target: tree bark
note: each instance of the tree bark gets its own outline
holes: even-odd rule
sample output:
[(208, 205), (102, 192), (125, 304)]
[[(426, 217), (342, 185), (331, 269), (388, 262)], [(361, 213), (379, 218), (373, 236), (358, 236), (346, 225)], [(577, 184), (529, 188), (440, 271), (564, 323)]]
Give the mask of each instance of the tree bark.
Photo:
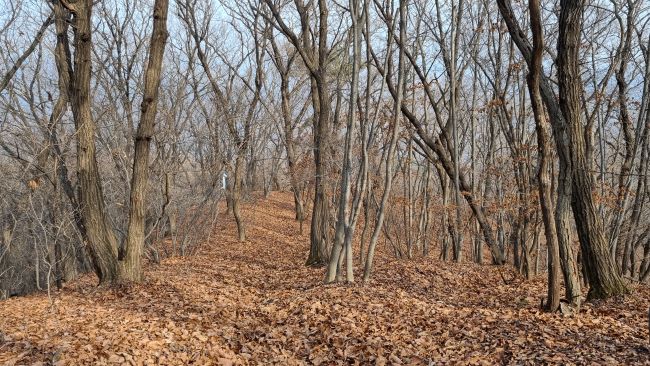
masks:
[[(310, 238), (310, 249), (306, 265), (311, 266), (320, 266), (325, 264), (327, 259), (326, 249), (329, 242), (329, 223), (330, 219), (329, 200), (329, 190), (326, 179), (328, 171), (328, 165), (331, 101), (328, 84), (328, 64), (330, 52), (328, 41), (328, 22), (329, 12), (327, 0), (319, 0), (313, 3), (306, 4), (301, 0), (294, 1), (299, 15), (301, 32), (298, 36), (285, 22), (278, 7), (270, 0), (264, 0), (279, 28), (295, 47), (309, 72), (311, 85), (311, 95), (314, 115), (313, 120), (313, 131), (315, 174), (314, 181), (314, 202), (312, 210)], [(310, 13), (312, 4), (317, 4), (315, 11), (318, 15), (318, 27), (315, 31), (311, 29)], [(315, 37), (317, 42), (312, 42)]]
[(158, 92), (160, 83), (164, 51), (168, 34), (166, 26), (169, 0), (155, 0), (153, 14), (153, 29), (149, 52), (148, 65), (145, 73), (144, 84), (144, 93), (141, 105), (141, 118), (136, 132), (134, 148), (133, 171), (131, 184), (128, 229), (125, 248), (120, 254), (120, 281), (133, 281), (138, 282), (142, 280), (142, 271), (141, 258), (144, 250), (145, 232), (145, 208), (149, 167), (150, 144), (153, 136), (158, 102)]
[(105, 206), (96, 154), (95, 136), (96, 126), (91, 114), (91, 98), (90, 91), (92, 52), (92, 26), (91, 21), (93, 0), (80, 0), (71, 5), (70, 9), (73, 13), (74, 31), (74, 71), (71, 88), (68, 93), (71, 103), (76, 130), (77, 150), (77, 172), (79, 189), (78, 193), (81, 213), (87, 235), (86, 247), (92, 260), (95, 271), (101, 284), (113, 282), (117, 277), (117, 241), (105, 213)]
[[(556, 218), (562, 261), (570, 263), (562, 269), (565, 271), (565, 283), (569, 300), (574, 301), (580, 296), (579, 292), (569, 294), (570, 288), (574, 284), (573, 291), (577, 289), (576, 273), (572, 271), (574, 261), (570, 254), (571, 247), (568, 238), (568, 201), (570, 197), (585, 264), (591, 287), (587, 298), (605, 298), (629, 291), (618, 274), (608, 250), (603, 231), (602, 219), (597, 215), (592, 195), (594, 185), (586, 155), (586, 149), (580, 111), (581, 83), (579, 73), (578, 60), (584, 0), (561, 1), (560, 24), (560, 36), (558, 40), (558, 80), (560, 87), (559, 102), (555, 97), (547, 77), (542, 75), (540, 82), (540, 93), (548, 112), (560, 161), (558, 196)], [(531, 46), (516, 20), (510, 4), (507, 0), (497, 0), (499, 9), (505, 21), (512, 39), (522, 54), (529, 66), (532, 59)], [(567, 274), (571, 275), (567, 281)]]
[[(329, 260), (326, 278), (326, 282), (330, 283), (335, 281), (340, 255), (345, 249), (346, 267), (346, 281), (349, 283), (354, 282), (352, 244), (351, 236), (355, 228), (356, 220), (351, 220), (348, 214), (351, 191), (352, 169), (352, 148), (355, 125), (357, 121), (355, 102), (358, 96), (359, 81), (360, 33), (358, 24), (359, 16), (359, 0), (350, 0), (349, 3), (353, 37), (352, 73), (350, 99), (345, 138), (343, 164), (340, 181), (340, 188), (341, 192), (339, 197), (337, 218), (334, 242)], [(350, 240), (345, 240), (347, 236)], [(356, 194), (362, 194), (360, 191)]]
[(553, 198), (551, 188), (551, 177), (549, 173), (549, 165), (552, 161), (552, 152), (550, 144), (551, 135), (550, 126), (543, 111), (543, 104), (539, 90), (539, 86), (541, 75), (543, 51), (544, 47), (541, 20), (539, 0), (529, 0), (529, 6), (531, 21), (531, 29), (533, 37), (533, 56), (528, 76), (528, 85), (536, 127), (539, 156), (538, 179), (538, 187), (540, 198), (540, 206), (544, 224), (548, 255), (548, 286), (546, 306), (546, 311), (553, 312), (558, 309), (560, 302), (560, 255), (557, 231), (554, 218)]
[(584, 260), (585, 269), (588, 274), (590, 287), (587, 299), (599, 299), (627, 293), (629, 291), (618, 273), (608, 249), (604, 234), (602, 219), (597, 213), (592, 194), (594, 187), (593, 179), (587, 159), (587, 149), (581, 112), (582, 82), (580, 77), (579, 58), (584, 7), (584, 0), (561, 0), (560, 5), (559, 30), (557, 53), (559, 96), (559, 106), (569, 132), (570, 150), (572, 166), (572, 203), (573, 211)]
[[(377, 214), (375, 226), (368, 247), (368, 252), (364, 269), (364, 274), (363, 278), (364, 282), (369, 281), (373, 266), (376, 244), (384, 222), (386, 204), (391, 190), (393, 178), (393, 163), (401, 113), (400, 108), (402, 104), (405, 86), (405, 58), (404, 47), (400, 47), (397, 71), (398, 75), (397, 88), (394, 95), (394, 107), (392, 119), (392, 127), (385, 165), (384, 190), (382, 194), (381, 202)], [(399, 19), (400, 33), (399, 37), (403, 42), (406, 38), (406, 20), (407, 16), (406, 12), (408, 0), (401, 0), (399, 8)], [(383, 75), (389, 84), (390, 77), (389, 72)], [(386, 56), (390, 58), (390, 51)], [(391, 37), (389, 35), (389, 43)]]

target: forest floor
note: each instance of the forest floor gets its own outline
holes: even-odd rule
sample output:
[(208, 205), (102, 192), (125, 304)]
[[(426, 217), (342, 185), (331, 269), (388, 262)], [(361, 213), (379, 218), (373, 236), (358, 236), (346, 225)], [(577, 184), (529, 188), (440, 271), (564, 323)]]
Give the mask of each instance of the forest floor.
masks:
[[(323, 269), (304, 267), (309, 236), (299, 235), (297, 223), (293, 221), (291, 194), (274, 192), (270, 197), (245, 206), (249, 241), (237, 243), (233, 220), (221, 214), (214, 236), (194, 257), (164, 259), (160, 265), (148, 265), (144, 284), (117, 288), (97, 288), (93, 276), (85, 276), (52, 295), (38, 294), (0, 302), (0, 364), (72, 364), (200, 364), (277, 364), (282, 365), (305, 364), (414, 364), (650, 364), (650, 349), (647, 313), (650, 302), (650, 289), (636, 286), (632, 296), (584, 305), (578, 315), (545, 314), (538, 307), (546, 289), (543, 276), (527, 281), (517, 278), (505, 284), (500, 273), (508, 269), (485, 265), (444, 263), (433, 259), (397, 260), (379, 254), (371, 284), (323, 285)], [(514, 275), (508, 271), (503, 277), (510, 279)]]

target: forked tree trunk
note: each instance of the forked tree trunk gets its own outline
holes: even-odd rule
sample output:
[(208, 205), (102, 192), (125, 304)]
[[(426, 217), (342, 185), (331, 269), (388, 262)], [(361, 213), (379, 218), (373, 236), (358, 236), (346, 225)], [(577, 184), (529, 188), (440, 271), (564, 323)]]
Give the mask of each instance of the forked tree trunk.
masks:
[[(346, 261), (346, 279), (348, 283), (354, 282), (353, 267), (352, 238), (356, 224), (356, 217), (349, 217), (348, 214), (352, 180), (352, 147), (356, 121), (357, 121), (355, 103), (358, 96), (359, 81), (360, 31), (358, 23), (359, 17), (359, 0), (349, 0), (353, 37), (353, 45), (351, 90), (349, 108), (347, 119), (346, 131), (344, 148), (343, 167), (340, 180), (340, 188), (341, 192), (339, 197), (337, 218), (334, 242), (329, 260), (325, 282), (330, 283), (336, 280), (337, 269), (341, 267), (339, 259), (344, 249)], [(353, 208), (357, 213), (358, 206)], [(364, 194), (357, 191), (357, 195)], [(354, 201), (358, 203), (357, 196)]]

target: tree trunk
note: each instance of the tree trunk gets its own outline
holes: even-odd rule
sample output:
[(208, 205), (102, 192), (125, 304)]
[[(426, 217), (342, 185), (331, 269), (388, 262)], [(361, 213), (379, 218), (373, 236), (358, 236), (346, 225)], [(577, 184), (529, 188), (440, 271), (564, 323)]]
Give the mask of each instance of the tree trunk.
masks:
[(120, 253), (120, 281), (131, 281), (140, 282), (142, 278), (142, 270), (141, 259), (145, 244), (145, 219), (146, 197), (149, 169), (150, 142), (153, 137), (158, 100), (158, 92), (161, 76), (163, 56), (168, 33), (166, 27), (168, 8), (168, 0), (156, 0), (154, 4), (153, 17), (153, 28), (149, 52), (149, 56), (144, 81), (144, 93), (141, 105), (141, 119), (135, 136), (133, 170), (131, 184), (128, 228), (125, 248)]
[[(540, 82), (540, 93), (548, 112), (560, 160), (559, 173), (558, 200), (556, 212), (556, 218), (562, 261), (574, 262), (568, 252), (571, 248), (568, 237), (568, 202), (570, 196), (587, 274), (591, 276), (589, 298), (604, 298), (628, 291), (617, 271), (607, 249), (601, 218), (596, 214), (592, 194), (593, 182), (586, 157), (586, 149), (580, 111), (582, 85), (579, 73), (578, 61), (584, 1), (578, 0), (562, 0), (561, 5), (558, 46), (558, 79), (560, 92), (559, 103), (550, 86), (548, 78), (542, 74)], [(531, 47), (516, 19), (509, 0), (497, 0), (500, 11), (505, 21), (512, 39), (529, 65), (532, 59)], [(563, 267), (565, 273), (573, 264)]]
[(79, 190), (79, 199), (81, 215), (87, 235), (86, 247), (92, 260), (93, 266), (101, 284), (113, 282), (117, 276), (117, 253), (118, 249), (117, 240), (105, 214), (105, 206), (96, 154), (95, 138), (96, 126), (92, 118), (90, 89), (92, 53), (92, 26), (91, 21), (93, 0), (81, 0), (74, 3), (75, 34), (74, 41), (75, 50), (74, 55), (74, 72), (70, 89), (68, 93), (70, 98), (76, 130), (77, 150), (77, 171)]
[(352, 244), (352, 240), (351, 236), (354, 231), (353, 223), (357, 220), (351, 221), (348, 215), (348, 208), (351, 191), (352, 169), (352, 147), (356, 121), (356, 113), (355, 102), (358, 96), (359, 76), (360, 34), (358, 24), (358, 17), (359, 5), (358, 0), (349, 0), (350, 12), (353, 36), (353, 50), (352, 63), (353, 63), (349, 109), (347, 120), (344, 149), (343, 166), (340, 181), (340, 193), (338, 205), (338, 210), (334, 242), (329, 260), (328, 268), (326, 278), (327, 283), (335, 282), (336, 276), (336, 268), (340, 267), (339, 258), (344, 248), (346, 259), (346, 279), (348, 283), (354, 282), (353, 267)]
[(531, 21), (531, 29), (533, 36), (533, 57), (528, 77), (528, 85), (536, 127), (539, 156), (538, 179), (541, 211), (544, 224), (548, 255), (548, 286), (546, 306), (547, 311), (554, 312), (558, 309), (560, 302), (560, 255), (557, 231), (554, 219), (553, 199), (551, 187), (551, 177), (549, 173), (549, 165), (552, 161), (552, 153), (550, 143), (551, 129), (544, 113), (539, 87), (542, 66), (543, 48), (543, 39), (539, 0), (529, 0), (529, 6)]
[(246, 230), (244, 221), (241, 212), (241, 207), (240, 207), (242, 196), (244, 158), (243, 154), (239, 153), (236, 159), (234, 177), (232, 187), (232, 211), (237, 227), (238, 235), (238, 239), (241, 243), (246, 240)]
[(557, 49), (558, 59), (559, 105), (569, 133), (572, 168), (572, 203), (573, 211), (584, 260), (583, 264), (589, 277), (590, 288), (588, 295), (588, 299), (600, 299), (626, 293), (629, 291), (618, 273), (607, 246), (601, 218), (597, 213), (592, 194), (594, 187), (593, 178), (589, 170), (590, 165), (587, 159), (587, 149), (581, 112), (582, 82), (580, 77), (579, 58), (584, 7), (584, 0), (562, 0), (559, 21), (559, 33)]
[[(384, 185), (384, 189), (381, 200), (376, 219), (375, 227), (368, 246), (368, 252), (364, 269), (364, 282), (369, 281), (372, 269), (375, 252), (376, 244), (384, 222), (386, 204), (391, 190), (393, 178), (393, 163), (399, 127), (400, 115), (401, 117), (400, 108), (402, 104), (405, 82), (404, 47), (400, 47), (398, 63), (398, 77), (396, 95), (394, 95), (394, 107), (392, 119), (392, 128), (388, 150), (386, 155)], [(406, 6), (409, 0), (400, 1), (399, 11), (400, 40), (406, 40)], [(384, 77), (388, 80), (391, 75), (385, 74)], [(390, 53), (386, 56), (390, 58)], [(389, 35), (389, 42), (391, 37)]]

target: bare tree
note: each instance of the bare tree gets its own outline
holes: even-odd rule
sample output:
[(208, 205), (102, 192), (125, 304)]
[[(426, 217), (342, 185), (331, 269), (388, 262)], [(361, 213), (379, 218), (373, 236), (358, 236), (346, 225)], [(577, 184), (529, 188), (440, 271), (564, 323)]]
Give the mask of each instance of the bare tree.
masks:
[(529, 6), (533, 39), (532, 59), (528, 77), (528, 84), (532, 107), (536, 125), (539, 155), (538, 180), (538, 187), (540, 198), (540, 206), (545, 229), (545, 233), (548, 255), (548, 288), (546, 306), (547, 311), (553, 312), (558, 309), (560, 302), (560, 256), (557, 232), (554, 219), (554, 207), (549, 170), (553, 155), (550, 144), (551, 129), (546, 117), (539, 89), (542, 67), (543, 50), (544, 46), (541, 19), (541, 13), (539, 0), (529, 0)]
[[(549, 114), (560, 159), (560, 188), (558, 202), (558, 229), (561, 239), (567, 231), (559, 226), (568, 224), (568, 213), (565, 207), (568, 203), (570, 195), (584, 262), (590, 285), (588, 298), (605, 298), (628, 291), (617, 272), (607, 247), (604, 235), (602, 219), (597, 215), (592, 196), (593, 180), (586, 155), (586, 144), (581, 111), (581, 97), (582, 85), (579, 79), (578, 57), (584, 2), (576, 1), (562, 1), (561, 5), (558, 43), (557, 47), (558, 59), (559, 103), (555, 99), (547, 79), (542, 77), (540, 87), (541, 94)], [(532, 61), (530, 42), (525, 38), (514, 17), (512, 9), (506, 1), (498, 0), (499, 9), (508, 27), (511, 37), (528, 63)], [(568, 241), (563, 238), (560, 242), (560, 248), (565, 247)], [(569, 257), (565, 250), (563, 257)]]
[(142, 269), (141, 260), (145, 244), (145, 210), (149, 165), (149, 157), (158, 103), (158, 98), (163, 58), (166, 41), (168, 37), (167, 25), (168, 0), (155, 0), (153, 14), (153, 28), (149, 50), (148, 62), (144, 82), (144, 93), (141, 105), (141, 117), (135, 136), (135, 143), (133, 163), (133, 170), (130, 195), (130, 207), (127, 237), (125, 248), (118, 258), (122, 263), (120, 279), (128, 281), (140, 281), (142, 277)]
[[(397, 71), (397, 88), (392, 87), (391, 76), (391, 70), (392, 65), (389, 60), (387, 71), (379, 70), (384, 76), (395, 101), (392, 114), (390, 140), (386, 154), (385, 170), (383, 191), (376, 219), (375, 227), (368, 246), (368, 252), (364, 270), (364, 281), (369, 281), (372, 269), (376, 246), (379, 235), (383, 227), (383, 223), (387, 201), (391, 190), (393, 179), (393, 167), (394, 153), (396, 145), (401, 116), (400, 107), (401, 109), (405, 86), (405, 56), (404, 47), (400, 47)], [(404, 41), (406, 37), (406, 20), (407, 16), (406, 11), (407, 1), (400, 1), (399, 8), (399, 39)], [(391, 40), (394, 27), (391, 25), (389, 33), (389, 43)], [(389, 51), (386, 57), (390, 57)], [(367, 33), (366, 37), (370, 37)]]
[[(310, 242), (310, 250), (306, 265), (324, 265), (327, 256), (326, 249), (330, 240), (329, 227), (330, 218), (329, 201), (330, 192), (327, 183), (328, 170), (327, 172), (330, 126), (331, 102), (328, 67), (330, 53), (328, 20), (329, 14), (328, 0), (320, 0), (306, 4), (301, 0), (295, 0), (294, 4), (300, 20), (300, 33), (296, 34), (284, 20), (279, 5), (270, 0), (264, 0), (271, 14), (277, 29), (283, 33), (297, 50), (310, 75), (312, 106), (314, 115), (313, 120), (313, 132), (315, 173), (314, 180), (314, 200), (311, 219)], [(312, 30), (312, 7), (317, 8), (316, 14), (317, 28)]]

